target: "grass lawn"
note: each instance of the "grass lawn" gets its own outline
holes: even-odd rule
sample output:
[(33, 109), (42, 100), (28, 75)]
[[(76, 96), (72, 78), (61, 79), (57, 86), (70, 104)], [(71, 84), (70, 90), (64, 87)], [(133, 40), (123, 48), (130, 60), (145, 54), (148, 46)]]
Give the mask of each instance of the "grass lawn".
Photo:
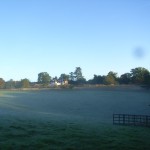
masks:
[(29, 149), (34, 150), (40, 149), (49, 150), (57, 149), (63, 150), (61, 149), (68, 150), (83, 150), (81, 149), (90, 150), (101, 150), (99, 149), (106, 150), (130, 150), (128, 149), (135, 150), (150, 150), (150, 128), (134, 127), (128, 127), (120, 126), (106, 125), (102, 124), (96, 127), (91, 126), (65, 122), (61, 123), (62, 122), (50, 122), (34, 120), (27, 120), (14, 118), (10, 119), (2, 118), (0, 122), (0, 149), (7, 150), (11, 150), (13, 149), (18, 150), (22, 149), (23, 150)]
[[(130, 92), (104, 91), (62, 91), (22, 92), (0, 92), (1, 96), (0, 97), (0, 150), (38, 150), (36, 149), (45, 150), (115, 150), (150, 150), (150, 128), (139, 127), (119, 126), (112, 125), (112, 114), (114, 111), (135, 112), (141, 112), (145, 113), (149, 112), (149, 93)], [(133, 98), (133, 104), (130, 99)], [(107, 119), (105, 120), (105, 115)]]

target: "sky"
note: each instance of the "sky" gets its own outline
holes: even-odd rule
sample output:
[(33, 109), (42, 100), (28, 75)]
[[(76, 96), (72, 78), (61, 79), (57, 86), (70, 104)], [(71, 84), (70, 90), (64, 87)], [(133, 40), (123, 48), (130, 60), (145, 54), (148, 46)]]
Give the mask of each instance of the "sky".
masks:
[(27, 78), (31, 81), (37, 81), (38, 73), (43, 72), (48, 72), (51, 77), (59, 76), (62, 72), (68, 74), (74, 72), (76, 67), (81, 67), (83, 75), (87, 80), (92, 79), (94, 74), (99, 75), (107, 75), (110, 70), (118, 73), (118, 76), (124, 73), (128, 72), (132, 69), (138, 67), (143, 67), (150, 70), (150, 0), (0, 0), (0, 77), (7, 81), (11, 79), (16, 80)]

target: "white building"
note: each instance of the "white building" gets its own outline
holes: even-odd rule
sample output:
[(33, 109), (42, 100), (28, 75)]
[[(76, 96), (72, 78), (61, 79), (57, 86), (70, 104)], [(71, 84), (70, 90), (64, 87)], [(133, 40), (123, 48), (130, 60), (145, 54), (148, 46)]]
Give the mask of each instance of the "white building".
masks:
[(51, 87), (63, 85), (67, 85), (68, 83), (68, 81), (64, 81), (56, 80), (52, 80), (50, 83), (50, 85)]

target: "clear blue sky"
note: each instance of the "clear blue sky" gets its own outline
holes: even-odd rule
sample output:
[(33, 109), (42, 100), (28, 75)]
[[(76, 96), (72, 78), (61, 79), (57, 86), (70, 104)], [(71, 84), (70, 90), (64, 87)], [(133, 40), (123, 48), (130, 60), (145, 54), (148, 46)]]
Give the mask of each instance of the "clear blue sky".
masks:
[(32, 81), (37, 81), (38, 72), (48, 72), (53, 77), (58, 76), (62, 73), (70, 74), (69, 72), (74, 71), (76, 67), (82, 67), (83, 75), (88, 79), (93, 78), (93, 74), (101, 75), (105, 75), (110, 71), (118, 72), (118, 75), (128, 72), (132, 69), (139, 66), (144, 67), (150, 70), (150, 0), (1, 0), (0, 5), (0, 77), (7, 81), (10, 79), (19, 80), (24, 78), (28, 78)]

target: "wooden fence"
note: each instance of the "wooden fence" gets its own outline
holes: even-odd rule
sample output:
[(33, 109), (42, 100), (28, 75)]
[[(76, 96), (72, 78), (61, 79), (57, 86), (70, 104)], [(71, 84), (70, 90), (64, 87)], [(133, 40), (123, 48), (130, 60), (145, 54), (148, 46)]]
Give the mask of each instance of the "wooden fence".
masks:
[(150, 127), (150, 116), (144, 115), (137, 115), (123, 114), (113, 114), (113, 124), (118, 125), (126, 125), (137, 126), (141, 126)]

